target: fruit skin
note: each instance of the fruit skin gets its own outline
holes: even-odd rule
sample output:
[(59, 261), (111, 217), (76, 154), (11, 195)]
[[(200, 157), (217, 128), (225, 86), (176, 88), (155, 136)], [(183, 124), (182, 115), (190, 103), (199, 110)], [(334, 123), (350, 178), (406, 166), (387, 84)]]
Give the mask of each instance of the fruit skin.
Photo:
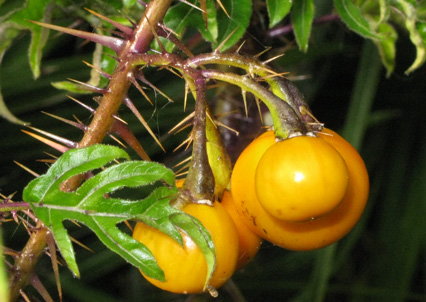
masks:
[(229, 191), (225, 190), (221, 202), (222, 205), (231, 217), (235, 225), (238, 232), (239, 244), (239, 253), (236, 271), (240, 269), (247, 265), (255, 256), (258, 252), (260, 248), (262, 242), (262, 238), (250, 230), (242, 220), (238, 212), (232, 199), (232, 195)]
[[(165, 274), (166, 281), (164, 282), (144, 276), (152, 284), (164, 290), (175, 293), (188, 294), (203, 292), (203, 287), (207, 277), (207, 264), (202, 252), (185, 232), (181, 232), (184, 243), (183, 247), (171, 238), (158, 230), (139, 222), (135, 226), (133, 237), (145, 245), (153, 254), (158, 264)], [(219, 202), (215, 202), (213, 206), (193, 204), (189, 204), (184, 207), (183, 211), (199, 219), (202, 223), (210, 232), (215, 246), (216, 254), (216, 266), (209, 284), (216, 288), (220, 287), (231, 277), (235, 270), (238, 257), (238, 236), (236, 228), (231, 218), (223, 207)]]
[[(257, 235), (248, 228), (242, 220), (232, 200), (232, 195), (228, 190), (224, 190), (223, 195), (221, 200), (221, 204), (226, 211), (229, 215), (234, 223), (238, 234), (239, 247), (238, 262), (237, 260), (236, 270), (240, 269), (247, 265), (255, 256), (259, 250), (262, 242), (263, 241), (261, 237)], [(179, 188), (183, 186), (185, 179), (178, 179), (176, 182), (176, 186)]]
[(261, 206), (272, 216), (280, 220), (296, 222), (301, 222), (320, 217), (333, 211), (341, 202), (346, 192), (348, 181), (348, 172), (345, 162), (337, 150), (324, 140), (320, 138), (309, 136), (297, 136), (276, 143), (269, 147), (264, 153), (258, 163), (255, 174), (255, 185), (256, 195)]
[(349, 172), (349, 179), (348, 186), (345, 196), (339, 206), (331, 213), (317, 219), (298, 223), (281, 221), (268, 214), (258, 202), (255, 192), (255, 173), (258, 162), (265, 151), (276, 142), (273, 131), (266, 132), (252, 142), (241, 154), (234, 167), (231, 179), (231, 190), (234, 202), (243, 220), (251, 230), (266, 240), (286, 249), (302, 251), (321, 248), (337, 241), (347, 234), (355, 225), (359, 219), (365, 207), (369, 192), (369, 183), (368, 174), (364, 162), (358, 153), (349, 143), (336, 133), (329, 129), (324, 129), (318, 136), (324, 139), (338, 151), (345, 161)]

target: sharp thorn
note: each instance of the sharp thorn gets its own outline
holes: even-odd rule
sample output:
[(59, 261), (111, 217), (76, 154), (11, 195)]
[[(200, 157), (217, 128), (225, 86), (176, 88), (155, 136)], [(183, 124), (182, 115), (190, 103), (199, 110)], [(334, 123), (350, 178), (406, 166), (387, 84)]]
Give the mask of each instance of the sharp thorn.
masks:
[(174, 175), (177, 177), (180, 177), (188, 174), (188, 171), (184, 172)]
[(109, 23), (121, 31), (128, 36), (131, 36), (133, 32), (133, 29), (130, 28), (107, 17), (92, 10), (88, 8), (85, 8), (87, 11), (101, 19)]
[(212, 117), (209, 112), (206, 112), (206, 115), (211, 122), (214, 127), (217, 128), (216, 122)]
[(57, 254), (55, 241), (52, 233), (50, 232), (49, 231), (47, 238), (47, 245), (49, 249), (50, 253), (50, 256), (54, 273), (55, 280), (57, 285), (57, 288), (59, 296), (59, 300), (62, 301), (62, 290), (60, 280), (58, 265)]
[(159, 146), (165, 153), (165, 149), (164, 148), (156, 136), (152, 131), (151, 129), (145, 120), (131, 101), (127, 96), (123, 101), (123, 102), (132, 112), (138, 119)]
[(111, 79), (112, 76), (98, 67), (93, 65), (93, 64), (90, 63), (83, 60), (83, 63), (90, 67), (94, 69), (99, 73), (105, 77), (105, 78), (110, 79)]
[(81, 130), (85, 131), (87, 130), (87, 126), (84, 125), (84, 124), (72, 121), (55, 115), (47, 112), (42, 111), (42, 113), (51, 117), (58, 120), (75, 127)]
[(174, 101), (168, 96), (159, 89), (145, 78), (140, 72), (138, 75), (138, 79), (142, 81), (145, 84), (149, 86), (153, 89), (159, 93), (164, 97), (170, 102), (174, 103)]
[(111, 128), (111, 131), (118, 135), (141, 157), (141, 159), (145, 160), (150, 161), (150, 159), (148, 155), (137, 139), (130, 130), (127, 126), (127, 125), (116, 120), (113, 124)]
[(50, 140), (36, 134), (29, 132), (25, 130), (20, 130), (23, 132), (44, 143), (53, 148), (63, 153), (70, 149), (67, 147)]
[(219, 126), (227, 129), (233, 132), (238, 136), (239, 136), (239, 131), (236, 130), (226, 125), (219, 121), (215, 121), (215, 123)]
[(247, 104), (246, 91), (244, 90), (242, 90), (242, 94), (244, 105), (246, 117), (248, 116), (248, 109)]
[(120, 145), (124, 148), (127, 149), (127, 146), (117, 138), (113, 135), (112, 134), (108, 134), (109, 136), (110, 137)]
[(204, 13), (208, 13), (206, 11), (192, 3), (189, 2), (185, 0), (179, 0), (179, 1), (192, 7), (200, 11), (204, 14)]
[(99, 34), (82, 31), (80, 30), (72, 29), (51, 24), (30, 20), (28, 21), (41, 26), (47, 28), (65, 33), (78, 37), (89, 40), (96, 43), (99, 43), (114, 50), (117, 54), (123, 46), (124, 41), (118, 38), (108, 36), (104, 36)]
[(229, 14), (224, 6), (221, 1), (222, 0), (217, 0), (217, 2), (221, 8), (227, 16), (229, 18), (231, 18)]
[(263, 62), (263, 64), (267, 64), (285, 55), (285, 53), (281, 53), (283, 54), (280, 54), (267, 60)]
[(236, 53), (238, 54), (239, 53), (246, 42), (246, 40), (242, 41), (242, 42), (235, 52)]
[(179, 128), (184, 124), (188, 122), (194, 117), (195, 113), (196, 112), (193, 112), (190, 114), (181, 121), (170, 130), (169, 129), (169, 134), (175, 131)]
[(189, 157), (185, 159), (173, 166), (173, 168), (176, 168), (188, 162), (192, 159), (192, 156), (189, 156)]
[(142, 88), (132, 74), (132, 75), (128, 76), (129, 79), (132, 83), (139, 91), (152, 106), (153, 106), (153, 103), (149, 97)]
[(176, 46), (184, 53), (190, 58), (194, 56), (194, 54), (187, 48), (185, 44), (181, 42), (180, 37), (178, 34), (171, 29), (164, 25), (165, 24), (160, 23), (158, 33), (161, 37), (162, 36), (172, 42)]
[(259, 53), (253, 56), (255, 59), (259, 57), (263, 54), (270, 50), (272, 47), (268, 47)]
[(96, 110), (85, 104), (73, 97), (68, 95), (67, 97), (78, 104), (92, 113), (94, 113)]
[(189, 84), (186, 80), (185, 83), (185, 90), (184, 94), (185, 92), (184, 97), (184, 112), (186, 111), (188, 96), (189, 91), (190, 87), (189, 89)]
[(82, 86), (82, 89), (90, 91), (99, 93), (104, 95), (105, 94), (107, 93), (107, 90), (102, 88), (97, 87), (93, 85), (80, 81), (74, 79), (68, 78), (68, 80), (78, 84)]
[(184, 149), (187, 150), (191, 143), (193, 139), (192, 136), (192, 134), (190, 134), (190, 136), (186, 139), (179, 145), (173, 150), (174, 152), (178, 150), (180, 148), (186, 144), (187, 144), (187, 147)]
[(53, 134), (48, 132), (34, 127), (28, 126), (26, 126), (30, 129), (48, 137), (55, 140), (60, 143), (65, 145), (70, 148), (76, 148), (78, 147), (78, 143), (64, 138)]
[(138, 4), (139, 3), (146, 8), (148, 5), (149, 4), (141, 0), (138, 0)]
[(89, 251), (93, 253), (95, 253), (94, 251), (79, 241), (75, 239), (71, 236), (70, 235), (70, 240), (80, 246)]
[(261, 106), (260, 108), (261, 101), (256, 97), (255, 96), (255, 100), (258, 110), (261, 123), (263, 124), (263, 116), (261, 110)]
[(161, 50), (163, 54), (167, 52), (156, 31), (152, 25), (147, 15), (145, 13), (144, 16), (146, 18), (147, 22), (150, 27), (152, 33)]
[(40, 175), (29, 168), (20, 163), (16, 161), (13, 162), (23, 169), (35, 177), (39, 177)]
[(221, 50), (226, 43), (238, 29), (240, 27), (236, 27), (226, 38), (222, 41), (214, 51), (215, 52), (219, 52), (219, 54)]

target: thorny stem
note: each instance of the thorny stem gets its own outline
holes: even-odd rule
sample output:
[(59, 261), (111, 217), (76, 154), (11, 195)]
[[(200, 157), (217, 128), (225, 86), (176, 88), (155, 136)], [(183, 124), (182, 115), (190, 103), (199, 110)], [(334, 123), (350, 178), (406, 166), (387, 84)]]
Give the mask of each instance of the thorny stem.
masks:
[(197, 202), (210, 204), (213, 197), (214, 189), (214, 179), (212, 171), (209, 164), (207, 150), (207, 144), (206, 125), (207, 121), (206, 112), (207, 108), (206, 91), (206, 80), (198, 73), (195, 80), (196, 94), (196, 100), (192, 134), (193, 140), (193, 145), (192, 158), (187, 176), (185, 181), (184, 192), (187, 191), (190, 195), (190, 200), (181, 199), (176, 200), (175, 206), (182, 206), (188, 202)]
[[(213, 53), (198, 55), (187, 60), (190, 66), (198, 66), (208, 64), (218, 64), (231, 66), (243, 69), (249, 74), (260, 77), (269, 84), (274, 94), (288, 103), (299, 117), (306, 124), (311, 124), (315, 127), (320, 127), (317, 122), (300, 92), (292, 82), (271, 70), (263, 63), (253, 58), (241, 56), (235, 53), (223, 54), (214, 51)], [(312, 130), (322, 130), (316, 128)]]
[(124, 46), (119, 55), (119, 59), (120, 63), (112, 77), (106, 93), (103, 97), (101, 102), (83, 138), (79, 144), (79, 147), (86, 147), (101, 142), (109, 130), (113, 120), (112, 115), (116, 113), (128, 91), (131, 83), (128, 79), (132, 75), (133, 71), (132, 65), (127, 63), (127, 56), (131, 53), (145, 53), (148, 49), (154, 37), (152, 32), (156, 30), (158, 23), (162, 20), (170, 5), (172, 0), (156, 0), (150, 2), (143, 17), (141, 19), (130, 40)]
[(305, 126), (301, 121), (296, 113), (290, 105), (262, 86), (257, 82), (250, 78), (229, 73), (212, 70), (201, 70), (204, 77), (224, 81), (238, 86), (243, 90), (251, 93), (263, 101), (271, 113), (274, 124), (276, 136), (282, 139), (285, 139), (289, 137), (308, 132)]
[(11, 272), (10, 281), (10, 301), (14, 301), (18, 299), (20, 295), (20, 291), (27, 285), (38, 261), (41, 256), (46, 245), (48, 232), (47, 228), (43, 226), (41, 222), (38, 222), (37, 225), (38, 229), (33, 232), (24, 249), (16, 259), (14, 265)]
[[(308, 130), (305, 123), (315, 122), (306, 103), (297, 88), (287, 80), (283, 79), (279, 82), (279, 76), (273, 73), (269, 68), (258, 61), (248, 57), (244, 57), (237, 54), (223, 54), (215, 52), (212, 53), (193, 57), (185, 61), (176, 55), (168, 54), (168, 56), (155, 57), (151, 55), (139, 54), (132, 56), (129, 60), (129, 64), (134, 65), (151, 65), (156, 66), (167, 65), (176, 68), (186, 76), (192, 77), (190, 73), (197, 67), (206, 64), (224, 64), (244, 69), (251, 75), (254, 74), (264, 78), (272, 87), (277, 87), (280, 94), (281, 98), (264, 87), (255, 80), (249, 76), (242, 76), (232, 73), (227, 73), (209, 69), (201, 71), (202, 76), (207, 79), (214, 79), (224, 81), (240, 87), (243, 91), (250, 92), (265, 103), (269, 110), (273, 118), (276, 136), (281, 139), (285, 139), (294, 135), (305, 134)], [(299, 111), (301, 108), (305, 110), (305, 113)]]
[[(116, 113), (130, 86), (130, 82), (127, 77), (133, 72), (130, 64), (120, 63), (110, 81), (107, 91), (94, 115), (93, 119), (79, 144), (79, 147), (84, 147), (101, 142), (106, 135), (112, 124), (113, 119), (112, 115)], [(40, 223), (38, 223), (39, 230), (33, 232), (23, 250), (15, 261), (10, 277), (10, 301), (15, 301), (20, 297), (20, 292), (28, 283), (29, 278), (34, 269), (46, 246), (48, 229)], [(142, 53), (147, 51), (153, 39), (153, 30), (157, 29), (157, 24), (162, 20), (170, 5), (172, 0), (153, 0), (149, 4), (132, 37), (119, 53), (119, 61), (124, 63), (128, 53)], [(74, 178), (63, 187), (65, 190), (75, 190), (81, 182), (81, 179)]]

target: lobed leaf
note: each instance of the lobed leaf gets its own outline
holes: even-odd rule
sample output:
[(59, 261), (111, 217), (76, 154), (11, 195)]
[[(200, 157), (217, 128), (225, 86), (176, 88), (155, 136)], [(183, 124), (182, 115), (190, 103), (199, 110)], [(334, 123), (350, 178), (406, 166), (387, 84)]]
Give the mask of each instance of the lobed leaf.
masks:
[[(117, 158), (128, 158), (128, 154), (118, 147), (103, 145), (96, 145), (85, 148), (77, 149), (72, 149), (64, 153), (50, 168), (47, 173), (32, 181), (29, 185), (31, 189), (25, 188), (23, 194), (24, 201), (33, 202), (40, 202), (46, 203), (50, 202), (43, 199), (52, 192), (52, 194), (63, 193), (59, 188), (62, 182), (71, 177), (100, 167)], [(52, 200), (53, 205), (58, 201)]]
[[(107, 247), (152, 278), (164, 281), (164, 274), (148, 248), (118, 228), (117, 224), (125, 220), (134, 219), (139, 220), (154, 228), (158, 229), (182, 244), (182, 238), (179, 230), (186, 232), (202, 250), (207, 259), (209, 275), (208, 281), (215, 266), (215, 250), (209, 233), (199, 221), (187, 214), (171, 206), (169, 201), (177, 195), (174, 173), (159, 163), (143, 161), (127, 161), (107, 167), (86, 181), (76, 190), (72, 192), (64, 192), (59, 188), (63, 182), (73, 176), (98, 169), (117, 158), (128, 158), (127, 153), (116, 147), (104, 145), (95, 145), (86, 148), (78, 149), (72, 149), (66, 152), (51, 166), (47, 173), (29, 183), (23, 192), (24, 200), (30, 203), (31, 208), (35, 214), (52, 232), (57, 244), (58, 248), (73, 274), (79, 277), (79, 272), (72, 243), (63, 224), (63, 220), (73, 220), (83, 224), (90, 228)], [(157, 188), (146, 198), (139, 200), (129, 200), (117, 198), (108, 198), (107, 194), (112, 193), (124, 187), (139, 187), (154, 183), (160, 181), (164, 185)]]

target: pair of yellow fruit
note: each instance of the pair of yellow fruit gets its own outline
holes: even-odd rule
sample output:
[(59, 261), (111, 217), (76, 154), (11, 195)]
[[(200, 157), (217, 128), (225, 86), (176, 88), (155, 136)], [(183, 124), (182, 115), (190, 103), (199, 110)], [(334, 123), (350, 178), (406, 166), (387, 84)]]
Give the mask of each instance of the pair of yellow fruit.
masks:
[[(231, 277), (235, 270), (244, 266), (257, 254), (262, 238), (284, 248), (292, 250), (310, 250), (324, 247), (339, 240), (353, 228), (359, 219), (365, 207), (369, 191), (369, 180), (365, 165), (359, 154), (349, 143), (336, 133), (326, 128), (315, 137), (301, 136), (277, 142), (273, 131), (266, 132), (253, 141), (240, 155), (233, 169), (231, 180), (232, 197), (229, 192), (225, 192), (220, 203), (215, 202), (213, 207), (191, 204), (183, 208), (185, 212), (199, 219), (211, 233), (216, 251), (216, 267), (209, 284), (216, 288), (221, 286)], [(202, 292), (207, 273), (207, 265), (202, 253), (189, 237), (182, 233), (185, 243), (182, 247), (172, 239), (159, 231), (138, 222), (135, 229), (133, 236), (147, 246), (153, 253), (159, 265), (165, 273), (166, 282), (146, 278), (152, 283), (162, 289), (177, 293), (195, 293)]]

